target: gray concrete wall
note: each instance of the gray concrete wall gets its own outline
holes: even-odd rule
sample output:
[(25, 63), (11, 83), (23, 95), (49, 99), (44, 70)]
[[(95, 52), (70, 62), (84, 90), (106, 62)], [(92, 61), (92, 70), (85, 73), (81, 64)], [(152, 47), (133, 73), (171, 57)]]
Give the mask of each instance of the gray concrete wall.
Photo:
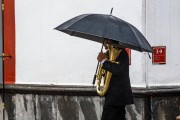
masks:
[[(47, 86), (43, 87), (36, 86), (21, 86), (23, 85), (18, 86), (6, 86), (5, 101), (5, 106), (4, 113), (2, 109), (0, 111), (0, 116), (2, 116), (0, 120), (3, 120), (3, 113), (4, 115), (4, 120), (100, 120), (101, 115), (103, 107), (104, 99), (103, 97), (96, 96), (94, 88), (86, 88), (74, 87), (76, 88), (68, 87), (56, 87), (50, 86), (52, 87)], [(162, 91), (158, 91), (142, 89), (133, 89), (134, 98), (135, 104), (126, 107), (127, 115), (126, 113), (127, 120), (174, 120), (176, 116), (180, 114), (179, 108), (180, 98), (178, 94), (178, 90)], [(2, 95), (1, 93), (0, 102), (2, 104)]]
[[(8, 94), (7, 96), (6, 94), (5, 111), (5, 120), (100, 120), (101, 115), (103, 106), (103, 98), (92, 96), (75, 96), (47, 95), (43, 95), (23, 94)], [(136, 102), (139, 107), (133, 106), (135, 105), (129, 106), (128, 105), (127, 112), (127, 117), (129, 120), (133, 120), (133, 118), (141, 120), (143, 117), (143, 107), (144, 107), (142, 99), (136, 99)], [(1, 109), (0, 116), (4, 116), (2, 114), (2, 110)]]

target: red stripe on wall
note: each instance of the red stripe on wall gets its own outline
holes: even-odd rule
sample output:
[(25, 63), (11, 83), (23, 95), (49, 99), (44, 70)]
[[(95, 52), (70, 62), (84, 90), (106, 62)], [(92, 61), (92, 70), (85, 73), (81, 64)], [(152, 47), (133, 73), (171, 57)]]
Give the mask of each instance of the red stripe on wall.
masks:
[(4, 61), (3, 66), (4, 70), (3, 71), (3, 77), (4, 79), (6, 84), (14, 84), (15, 82), (15, 11), (14, 0), (4, 0), (4, 10), (3, 23), (4, 21), (3, 32), (4, 36), (3, 37), (3, 53), (7, 55), (8, 54), (9, 54), (13, 57), (9, 58), (4, 58), (3, 63)]

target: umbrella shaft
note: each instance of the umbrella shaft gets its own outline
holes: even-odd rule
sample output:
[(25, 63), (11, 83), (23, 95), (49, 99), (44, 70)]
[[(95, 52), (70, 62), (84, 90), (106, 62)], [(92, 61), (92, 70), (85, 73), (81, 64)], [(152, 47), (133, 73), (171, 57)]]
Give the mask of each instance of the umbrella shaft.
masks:
[[(92, 84), (94, 85), (95, 84), (96, 76), (98, 69), (98, 67), (100, 63), (98, 61), (95, 73)], [(103, 47), (105, 40), (104, 38), (101, 49), (101, 52), (103, 52)]]

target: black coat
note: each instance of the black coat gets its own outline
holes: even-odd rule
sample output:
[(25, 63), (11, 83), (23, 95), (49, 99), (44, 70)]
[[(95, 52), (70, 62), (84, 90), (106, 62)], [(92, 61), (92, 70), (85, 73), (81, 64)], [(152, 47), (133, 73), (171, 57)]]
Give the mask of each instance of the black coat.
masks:
[(105, 104), (108, 105), (124, 105), (133, 104), (133, 100), (131, 87), (130, 83), (129, 72), (129, 58), (127, 52), (123, 49), (119, 55), (116, 59), (117, 62), (119, 62), (119, 64), (115, 63), (113, 63), (110, 61), (105, 61), (103, 64), (102, 68), (112, 73), (112, 76), (110, 82), (109, 87), (106, 94), (105, 95)]

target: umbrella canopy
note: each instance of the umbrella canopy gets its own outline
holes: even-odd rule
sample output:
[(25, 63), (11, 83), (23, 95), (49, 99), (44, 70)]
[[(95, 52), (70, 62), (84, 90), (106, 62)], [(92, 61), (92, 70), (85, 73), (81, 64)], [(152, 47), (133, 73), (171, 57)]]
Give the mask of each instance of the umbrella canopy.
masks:
[(132, 25), (127, 22), (120, 19), (110, 14), (82, 14), (84, 15), (80, 15), (69, 20), (55, 28), (55, 29), (66, 33), (70, 35), (79, 37), (98, 42), (103, 43), (104, 39), (105, 38), (116, 41), (118, 41), (121, 46), (136, 50), (142, 52), (152, 52), (152, 49), (150, 45), (146, 39), (139, 30)]

